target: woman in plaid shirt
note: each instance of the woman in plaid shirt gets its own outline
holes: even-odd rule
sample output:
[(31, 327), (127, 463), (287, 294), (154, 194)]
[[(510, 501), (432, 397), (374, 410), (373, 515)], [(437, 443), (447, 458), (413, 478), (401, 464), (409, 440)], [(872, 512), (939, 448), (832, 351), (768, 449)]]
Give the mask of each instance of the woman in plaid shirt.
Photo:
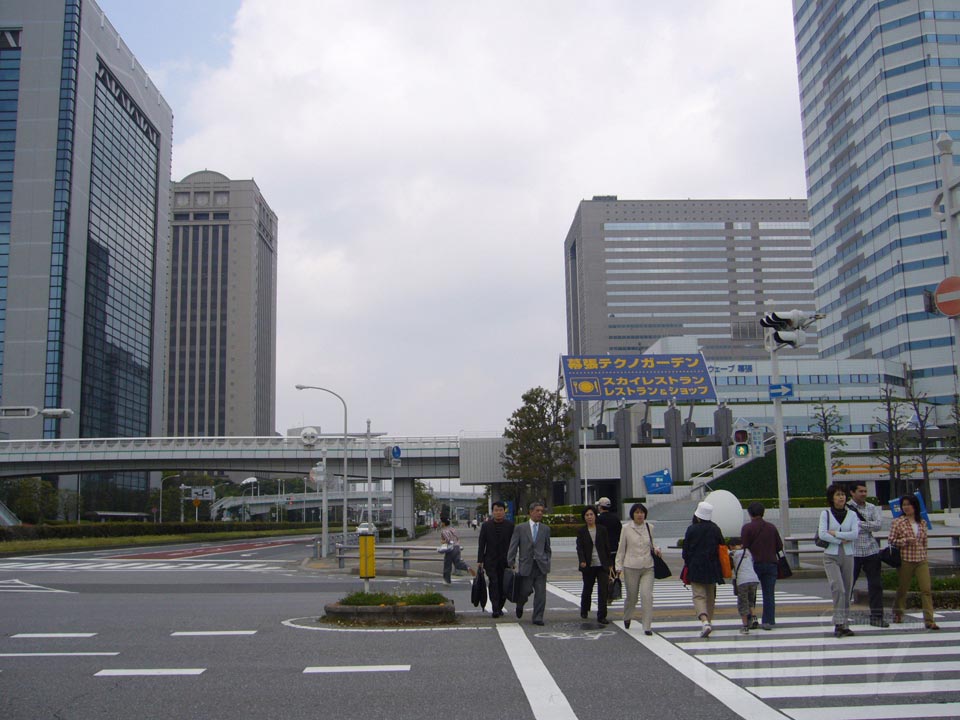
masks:
[(889, 533), (888, 542), (900, 549), (902, 562), (899, 571), (899, 582), (894, 606), (893, 623), (901, 623), (905, 605), (905, 597), (913, 577), (916, 576), (921, 596), (925, 625), (928, 630), (940, 630), (939, 626), (935, 623), (932, 603), (930, 574), (927, 559), (927, 548), (928, 540), (925, 522), (920, 516), (919, 503), (914, 495), (906, 495), (900, 498), (903, 515), (894, 520)]

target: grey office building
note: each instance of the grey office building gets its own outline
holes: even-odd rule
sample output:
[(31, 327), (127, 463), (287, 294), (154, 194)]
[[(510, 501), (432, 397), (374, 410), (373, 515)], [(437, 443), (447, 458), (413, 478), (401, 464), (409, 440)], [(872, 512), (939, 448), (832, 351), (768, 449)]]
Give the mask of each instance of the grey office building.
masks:
[[(4, 0), (0, 5), (0, 404), (73, 409), (72, 419), (5, 420), (1, 429), (8, 437), (104, 437), (147, 436), (160, 427), (161, 407), (151, 393), (162, 384), (166, 297), (163, 284), (154, 281), (166, 275), (172, 115), (169, 106), (93, 0)], [(142, 509), (145, 474), (85, 476), (85, 506), (121, 510), (137, 496), (137, 509)]]
[[(793, 0), (817, 302), (828, 318), (819, 326), (823, 358), (874, 358), (892, 360), (907, 366), (918, 387), (933, 401), (949, 405), (956, 390), (956, 346), (949, 319), (925, 312), (923, 294), (949, 274), (946, 233), (930, 210), (937, 187), (939, 155), (935, 142), (942, 131), (960, 140), (960, 3), (923, 0)], [(945, 406), (939, 421), (950, 420)]]
[[(614, 196), (598, 196), (580, 203), (565, 242), (566, 299), (568, 350), (570, 354), (641, 353), (660, 338), (671, 336), (693, 336), (709, 360), (757, 359), (770, 356), (763, 348), (759, 320), (765, 311), (798, 309), (809, 312), (815, 311), (807, 208), (805, 200), (619, 200)], [(812, 333), (806, 345), (793, 352), (799, 357), (816, 355), (816, 335)]]
[(169, 340), (167, 362), (165, 428), (169, 436), (263, 436), (275, 434), (277, 250), (277, 219), (253, 180), (232, 180), (217, 172), (201, 170), (173, 184), (172, 231), (169, 283)]

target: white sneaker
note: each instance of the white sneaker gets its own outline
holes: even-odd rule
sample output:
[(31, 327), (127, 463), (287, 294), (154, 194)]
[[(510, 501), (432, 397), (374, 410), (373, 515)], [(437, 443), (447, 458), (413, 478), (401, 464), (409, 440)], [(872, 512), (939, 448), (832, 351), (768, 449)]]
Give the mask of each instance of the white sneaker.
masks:
[(712, 630), (712, 626), (708, 623), (703, 623), (702, 628), (700, 635), (701, 638), (706, 638), (711, 634)]

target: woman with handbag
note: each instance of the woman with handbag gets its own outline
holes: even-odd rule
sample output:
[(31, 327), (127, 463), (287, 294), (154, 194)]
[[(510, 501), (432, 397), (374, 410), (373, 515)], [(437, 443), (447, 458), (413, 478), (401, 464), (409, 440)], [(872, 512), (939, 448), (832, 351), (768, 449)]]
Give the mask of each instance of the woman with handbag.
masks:
[(712, 521), (713, 505), (702, 501), (696, 508), (691, 525), (687, 528), (683, 542), (682, 555), (686, 569), (686, 576), (693, 594), (694, 609), (702, 625), (700, 637), (707, 638), (712, 631), (712, 619), (714, 614), (717, 584), (724, 582), (719, 559), (719, 549), (723, 542), (721, 529)]
[(827, 487), (826, 496), (828, 508), (821, 513), (818, 527), (817, 538), (826, 545), (823, 554), (823, 564), (832, 594), (833, 610), (834, 636), (838, 638), (855, 635), (849, 628), (849, 605), (853, 587), (853, 560), (854, 544), (859, 534), (859, 517), (847, 508), (848, 495), (843, 486), (835, 483)]
[(894, 605), (893, 623), (902, 623), (905, 605), (905, 598), (912, 579), (916, 577), (921, 596), (925, 627), (930, 630), (940, 630), (934, 619), (931, 591), (931, 581), (927, 557), (928, 536), (925, 523), (920, 514), (919, 504), (915, 495), (904, 495), (900, 499), (902, 515), (893, 521), (888, 537), (888, 544), (899, 548), (901, 559), (899, 570), (899, 582)]
[(650, 528), (646, 521), (647, 509), (642, 503), (635, 503), (630, 509), (630, 520), (623, 528), (615, 560), (615, 569), (618, 574), (622, 574), (627, 595), (624, 605), (623, 623), (626, 628), (630, 627), (635, 608), (639, 597), (641, 605), (641, 617), (645, 635), (652, 635), (654, 568), (654, 555), (661, 556), (661, 549), (655, 546)]
[(585, 526), (579, 529), (576, 538), (576, 546), (579, 563), (579, 570), (582, 574), (583, 586), (581, 595), (580, 614), (583, 619), (587, 619), (591, 607), (593, 588), (597, 586), (598, 602), (597, 620), (602, 625), (610, 624), (607, 618), (607, 593), (612, 573), (610, 562), (609, 540), (606, 528), (597, 524), (597, 514), (593, 507), (588, 506), (581, 513)]

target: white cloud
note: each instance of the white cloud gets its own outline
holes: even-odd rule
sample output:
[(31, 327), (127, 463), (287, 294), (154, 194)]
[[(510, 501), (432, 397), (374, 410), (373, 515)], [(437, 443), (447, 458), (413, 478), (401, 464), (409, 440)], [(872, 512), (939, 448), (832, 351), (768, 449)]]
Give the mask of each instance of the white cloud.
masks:
[(327, 386), (345, 396), (357, 432), (366, 417), (391, 434), (455, 434), (462, 430), (501, 430), (526, 389), (555, 382), (558, 355), (565, 349), (563, 241), (580, 199), (614, 193), (623, 198), (804, 196), (792, 23), (788, 4), (760, 0), (671, 4), (626, 2), (418, 3), (246, 0), (234, 21), (231, 62), (200, 80), (176, 118), (188, 131), (176, 135), (175, 178), (205, 166), (238, 178), (253, 176), (280, 219), (278, 425), (281, 430), (304, 419), (335, 432), (341, 421), (336, 400), (295, 394), (295, 382)]

